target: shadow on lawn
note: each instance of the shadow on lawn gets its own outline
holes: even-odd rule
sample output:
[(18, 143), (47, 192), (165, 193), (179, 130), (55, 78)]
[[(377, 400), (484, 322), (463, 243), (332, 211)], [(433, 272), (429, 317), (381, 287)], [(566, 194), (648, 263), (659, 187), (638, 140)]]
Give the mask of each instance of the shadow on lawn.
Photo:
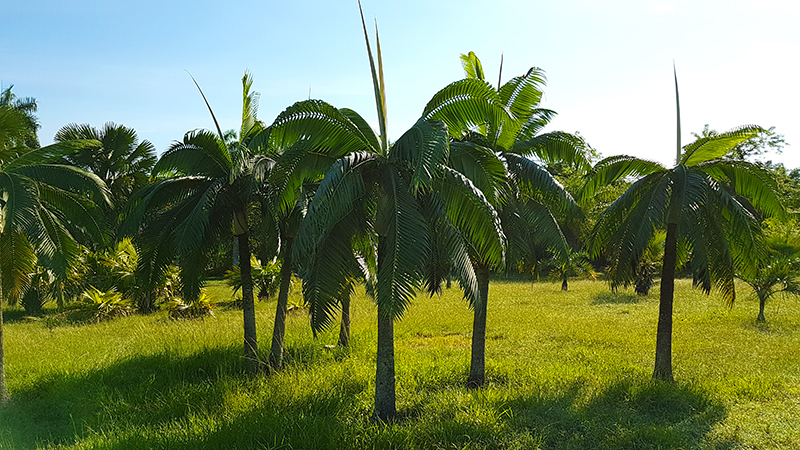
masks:
[(639, 295), (627, 292), (620, 292), (604, 291), (593, 295), (591, 298), (592, 304), (635, 304), (647, 300), (648, 296), (639, 296)]
[[(478, 448), (533, 447), (574, 449), (591, 448), (695, 448), (726, 414), (725, 407), (707, 392), (689, 387), (652, 382), (622, 381), (599, 390), (578, 381), (565, 388), (531, 387), (532, 394), (495, 395), (507, 387), (493, 385), (483, 390), (453, 389), (446, 406), (434, 390), (420, 396), (421, 408), (438, 412), (434, 415), (414, 414), (387, 427), (370, 422), (371, 386), (343, 369), (326, 371), (319, 355), (300, 358), (302, 369), (319, 372), (322, 389), (303, 389), (291, 372), (266, 380), (256, 377), (252, 383), (240, 373), (239, 348), (219, 348), (184, 357), (166, 354), (134, 358), (86, 375), (43, 380), (28, 391), (15, 392), (12, 404), (0, 412), (0, 448), (20, 449), (75, 444), (91, 436), (111, 437), (92, 448), (133, 449), (357, 448)], [(259, 397), (242, 410), (229, 410), (230, 397), (238, 395)], [(704, 443), (719, 450), (734, 448), (737, 442)], [(203, 425), (203, 417), (215, 417), (215, 425)], [(398, 405), (403, 414), (404, 403), (402, 394)]]

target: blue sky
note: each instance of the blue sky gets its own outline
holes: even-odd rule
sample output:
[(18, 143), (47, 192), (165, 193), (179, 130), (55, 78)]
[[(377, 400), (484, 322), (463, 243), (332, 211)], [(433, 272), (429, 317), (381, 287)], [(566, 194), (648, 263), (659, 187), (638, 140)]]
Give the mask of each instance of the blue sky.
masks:
[[(412, 124), (435, 91), (463, 76), (458, 55), (474, 50), (481, 59), (489, 81), (497, 80), (500, 55), (504, 55), (503, 82), (535, 65), (545, 69), (548, 79), (543, 106), (559, 111), (550, 129), (579, 132), (604, 155), (630, 154), (671, 163), (675, 153), (675, 122), (672, 62), (677, 62), (685, 143), (707, 123), (719, 130), (752, 123), (775, 128), (790, 144), (781, 155), (768, 156), (791, 168), (800, 167), (800, 83), (796, 82), (800, 61), (800, 3), (771, 0), (688, 1), (678, 0), (605, 1), (601, 0), (389, 1), (363, 0), (365, 16), (378, 19), (386, 75), (390, 138), (395, 139)], [(0, 81), (19, 95), (38, 99), (41, 143), (50, 143), (55, 132), (68, 122), (89, 123), (97, 127), (110, 120), (133, 128), (161, 151), (191, 129), (214, 126), (187, 72), (196, 77), (225, 129), (238, 127), (241, 110), (241, 77), (246, 69), (255, 77), (254, 89), (262, 93), (259, 118), (267, 122), (292, 103), (312, 96), (342, 107), (354, 108), (374, 124), (375, 108), (356, 0), (236, 1), (60, 1), (4, 0), (0, 36)]]

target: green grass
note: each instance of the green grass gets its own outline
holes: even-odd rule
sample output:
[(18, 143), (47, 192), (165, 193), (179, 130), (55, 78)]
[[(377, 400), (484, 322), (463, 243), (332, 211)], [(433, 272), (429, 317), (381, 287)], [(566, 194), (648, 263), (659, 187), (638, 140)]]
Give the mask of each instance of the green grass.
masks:
[[(304, 311), (291, 313), (287, 329), (288, 365), (282, 373), (249, 377), (241, 373), (241, 311), (221, 308), (205, 320), (171, 321), (163, 313), (89, 325), (47, 326), (46, 321), (26, 321), (19, 312), (8, 311), (5, 331), (8, 384), (14, 400), (0, 412), (0, 449), (55, 448), (94, 449), (408, 448), (429, 449), (474, 449), (703, 448), (707, 449), (800, 448), (800, 302), (789, 300), (768, 304), (767, 325), (755, 325), (756, 303), (742, 295), (732, 311), (716, 296), (705, 297), (684, 280), (677, 283), (674, 340), (675, 385), (651, 382), (658, 291), (643, 299), (626, 290), (613, 295), (602, 282), (572, 281), (569, 292), (560, 292), (560, 284), (498, 281), (491, 283), (487, 348), (488, 387), (474, 391), (464, 387), (469, 361), (471, 314), (456, 289), (447, 290), (442, 297), (420, 297), (396, 327), (398, 409), (402, 419), (387, 426), (370, 421), (374, 390), (375, 307), (361, 294), (354, 303), (352, 347), (348, 350), (324, 348), (336, 342), (335, 329), (313, 340)], [(275, 302), (258, 303), (259, 344), (267, 355)], [(215, 281), (210, 290), (222, 300), (230, 300), (229, 289)]]

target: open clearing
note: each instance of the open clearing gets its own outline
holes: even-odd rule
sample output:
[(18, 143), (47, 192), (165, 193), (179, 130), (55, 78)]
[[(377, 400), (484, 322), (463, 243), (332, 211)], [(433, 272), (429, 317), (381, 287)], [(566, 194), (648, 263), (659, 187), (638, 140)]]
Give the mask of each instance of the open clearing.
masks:
[[(313, 338), (303, 309), (290, 314), (286, 338), (289, 365), (282, 373), (249, 377), (241, 373), (241, 310), (219, 308), (212, 319), (173, 322), (162, 313), (90, 325), (54, 325), (46, 320), (30, 321), (14, 310), (6, 312), (6, 361), (12, 403), (0, 413), (0, 449), (54, 448), (87, 449), (413, 448), (426, 449), (532, 448), (553, 449), (619, 448), (800, 448), (800, 301), (779, 298), (767, 306), (767, 325), (755, 325), (757, 306), (744, 285), (737, 288), (737, 305), (730, 311), (718, 297), (691, 289), (689, 280), (677, 281), (673, 352), (676, 385), (651, 382), (657, 311), (657, 286), (645, 299), (625, 290), (613, 294), (603, 282), (572, 281), (569, 292), (560, 292), (560, 284), (498, 280), (490, 284), (487, 342), (487, 388), (473, 391), (464, 387), (468, 370), (472, 315), (455, 287), (439, 297), (420, 296), (396, 327), (397, 389), (400, 420), (387, 426), (370, 422), (374, 392), (375, 307), (361, 292), (354, 301), (352, 347), (346, 350), (324, 348), (336, 342), (338, 328)], [(260, 352), (268, 353), (275, 300), (257, 303)], [(230, 292), (218, 281), (208, 287), (221, 301), (230, 299)], [(298, 292), (289, 301), (300, 301)]]

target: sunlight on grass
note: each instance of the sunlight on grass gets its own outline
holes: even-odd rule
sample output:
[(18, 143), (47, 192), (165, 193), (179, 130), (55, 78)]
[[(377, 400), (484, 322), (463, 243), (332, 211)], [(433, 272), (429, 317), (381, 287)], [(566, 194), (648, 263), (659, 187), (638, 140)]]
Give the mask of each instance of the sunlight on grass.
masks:
[[(657, 287), (645, 298), (626, 290), (611, 294), (603, 282), (574, 281), (566, 293), (556, 284), (496, 280), (491, 283), (487, 339), (487, 387), (475, 391), (464, 387), (468, 370), (472, 315), (457, 289), (446, 290), (441, 297), (420, 296), (396, 327), (398, 407), (402, 420), (384, 426), (370, 421), (374, 391), (375, 307), (361, 292), (353, 304), (353, 339), (351, 349), (325, 348), (337, 340), (337, 330), (330, 330), (313, 339), (304, 310), (288, 315), (286, 371), (249, 377), (243, 374), (241, 310), (221, 306), (206, 320), (170, 320), (162, 313), (95, 324), (47, 326), (46, 321), (26, 321), (11, 313), (6, 328), (7, 374), (13, 402), (0, 413), (0, 449), (53, 448), (93, 449), (292, 448), (575, 448), (797, 448), (800, 441), (800, 303), (788, 301), (772, 305), (766, 326), (755, 325), (756, 305), (745, 298), (729, 311), (720, 299), (691, 289), (688, 279), (677, 282), (674, 340), (675, 385), (651, 382), (657, 308)], [(262, 355), (268, 351), (275, 301), (256, 303)], [(230, 301), (230, 291), (220, 282), (212, 282), (209, 291), (221, 301)]]

